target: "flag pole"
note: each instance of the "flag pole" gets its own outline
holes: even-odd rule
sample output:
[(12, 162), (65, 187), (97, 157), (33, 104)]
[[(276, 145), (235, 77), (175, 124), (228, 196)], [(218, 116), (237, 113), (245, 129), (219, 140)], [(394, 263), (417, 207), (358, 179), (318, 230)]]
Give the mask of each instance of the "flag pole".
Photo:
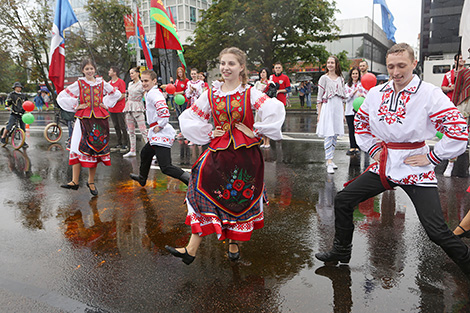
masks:
[(372, 31), (371, 48), (371, 61), (370, 72), (374, 71), (373, 70), (373, 61), (374, 43), (374, 23), (375, 25), (374, 16), (374, 3), (373, 1), (372, 10)]
[[(86, 37), (86, 34), (81, 24), (77, 19), (79, 26), (84, 36), (84, 39), (87, 46), (88, 50), (90, 54), (90, 56), (94, 63), (96, 64), (96, 62), (90, 46), (88, 41)], [(98, 69), (96, 69), (96, 74), (100, 75), (99, 74)]]

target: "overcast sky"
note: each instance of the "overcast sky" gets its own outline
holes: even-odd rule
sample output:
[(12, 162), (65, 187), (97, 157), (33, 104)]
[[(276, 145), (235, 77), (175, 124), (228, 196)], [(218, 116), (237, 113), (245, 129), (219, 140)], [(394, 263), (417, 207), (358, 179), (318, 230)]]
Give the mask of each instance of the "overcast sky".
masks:
[[(418, 43), (418, 35), (420, 31), (421, 13), (421, 0), (385, 0), (394, 18), (394, 24), (397, 29), (395, 36), (396, 42), (405, 42), (417, 48)], [(336, 8), (341, 11), (335, 15), (337, 19), (344, 19), (368, 16), (372, 18), (372, 8), (374, 5), (374, 17), (375, 23), (382, 27), (381, 20), (381, 6), (377, 4), (373, 5), (373, 0), (336, 0)]]

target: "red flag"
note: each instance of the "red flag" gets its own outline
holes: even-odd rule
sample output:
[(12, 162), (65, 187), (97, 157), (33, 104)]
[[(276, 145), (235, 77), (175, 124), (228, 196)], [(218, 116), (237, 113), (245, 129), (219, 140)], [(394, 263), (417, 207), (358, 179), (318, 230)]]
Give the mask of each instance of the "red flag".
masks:
[(139, 11), (137, 8), (137, 27), (139, 42), (141, 47), (144, 54), (148, 69), (153, 69), (153, 60), (149, 46), (146, 38), (145, 33), (140, 16)]
[(159, 1), (151, 0), (151, 15), (152, 19), (156, 21), (156, 33), (155, 48), (167, 49), (176, 50), (183, 50), (181, 43), (180, 43), (175, 23), (170, 9), (170, 17), (168, 14), (163, 4)]
[(135, 28), (133, 16), (132, 14), (127, 14), (125, 15), (124, 16), (124, 20), (126, 35), (126, 36), (128, 40), (131, 36), (135, 36)]

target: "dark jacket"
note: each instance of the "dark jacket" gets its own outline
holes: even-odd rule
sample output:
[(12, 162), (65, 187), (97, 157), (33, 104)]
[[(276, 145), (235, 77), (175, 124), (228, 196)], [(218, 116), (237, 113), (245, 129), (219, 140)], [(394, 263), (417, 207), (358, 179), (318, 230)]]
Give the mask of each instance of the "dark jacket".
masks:
[(11, 113), (14, 114), (20, 115), (24, 113), (25, 113), (25, 111), (22, 106), (24, 101), (28, 100), (27, 96), (26, 95), (22, 93), (18, 93), (14, 91), (13, 90), (8, 96), (6, 100), (6, 105), (7, 107), (11, 107)]

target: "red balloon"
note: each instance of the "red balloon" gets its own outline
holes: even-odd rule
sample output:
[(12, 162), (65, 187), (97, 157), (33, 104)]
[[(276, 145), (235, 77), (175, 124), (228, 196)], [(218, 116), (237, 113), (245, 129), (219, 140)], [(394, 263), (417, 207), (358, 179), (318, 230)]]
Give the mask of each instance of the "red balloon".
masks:
[(369, 90), (377, 84), (377, 79), (375, 75), (371, 73), (368, 73), (363, 76), (362, 75), (361, 82), (362, 86), (367, 90)]
[(36, 105), (32, 102), (30, 101), (26, 101), (22, 103), (24, 104), (22, 105), (24, 110), (28, 112), (30, 112), (34, 110), (35, 106)]
[(169, 94), (174, 94), (176, 90), (176, 87), (172, 84), (168, 84), (166, 87), (165, 91)]

